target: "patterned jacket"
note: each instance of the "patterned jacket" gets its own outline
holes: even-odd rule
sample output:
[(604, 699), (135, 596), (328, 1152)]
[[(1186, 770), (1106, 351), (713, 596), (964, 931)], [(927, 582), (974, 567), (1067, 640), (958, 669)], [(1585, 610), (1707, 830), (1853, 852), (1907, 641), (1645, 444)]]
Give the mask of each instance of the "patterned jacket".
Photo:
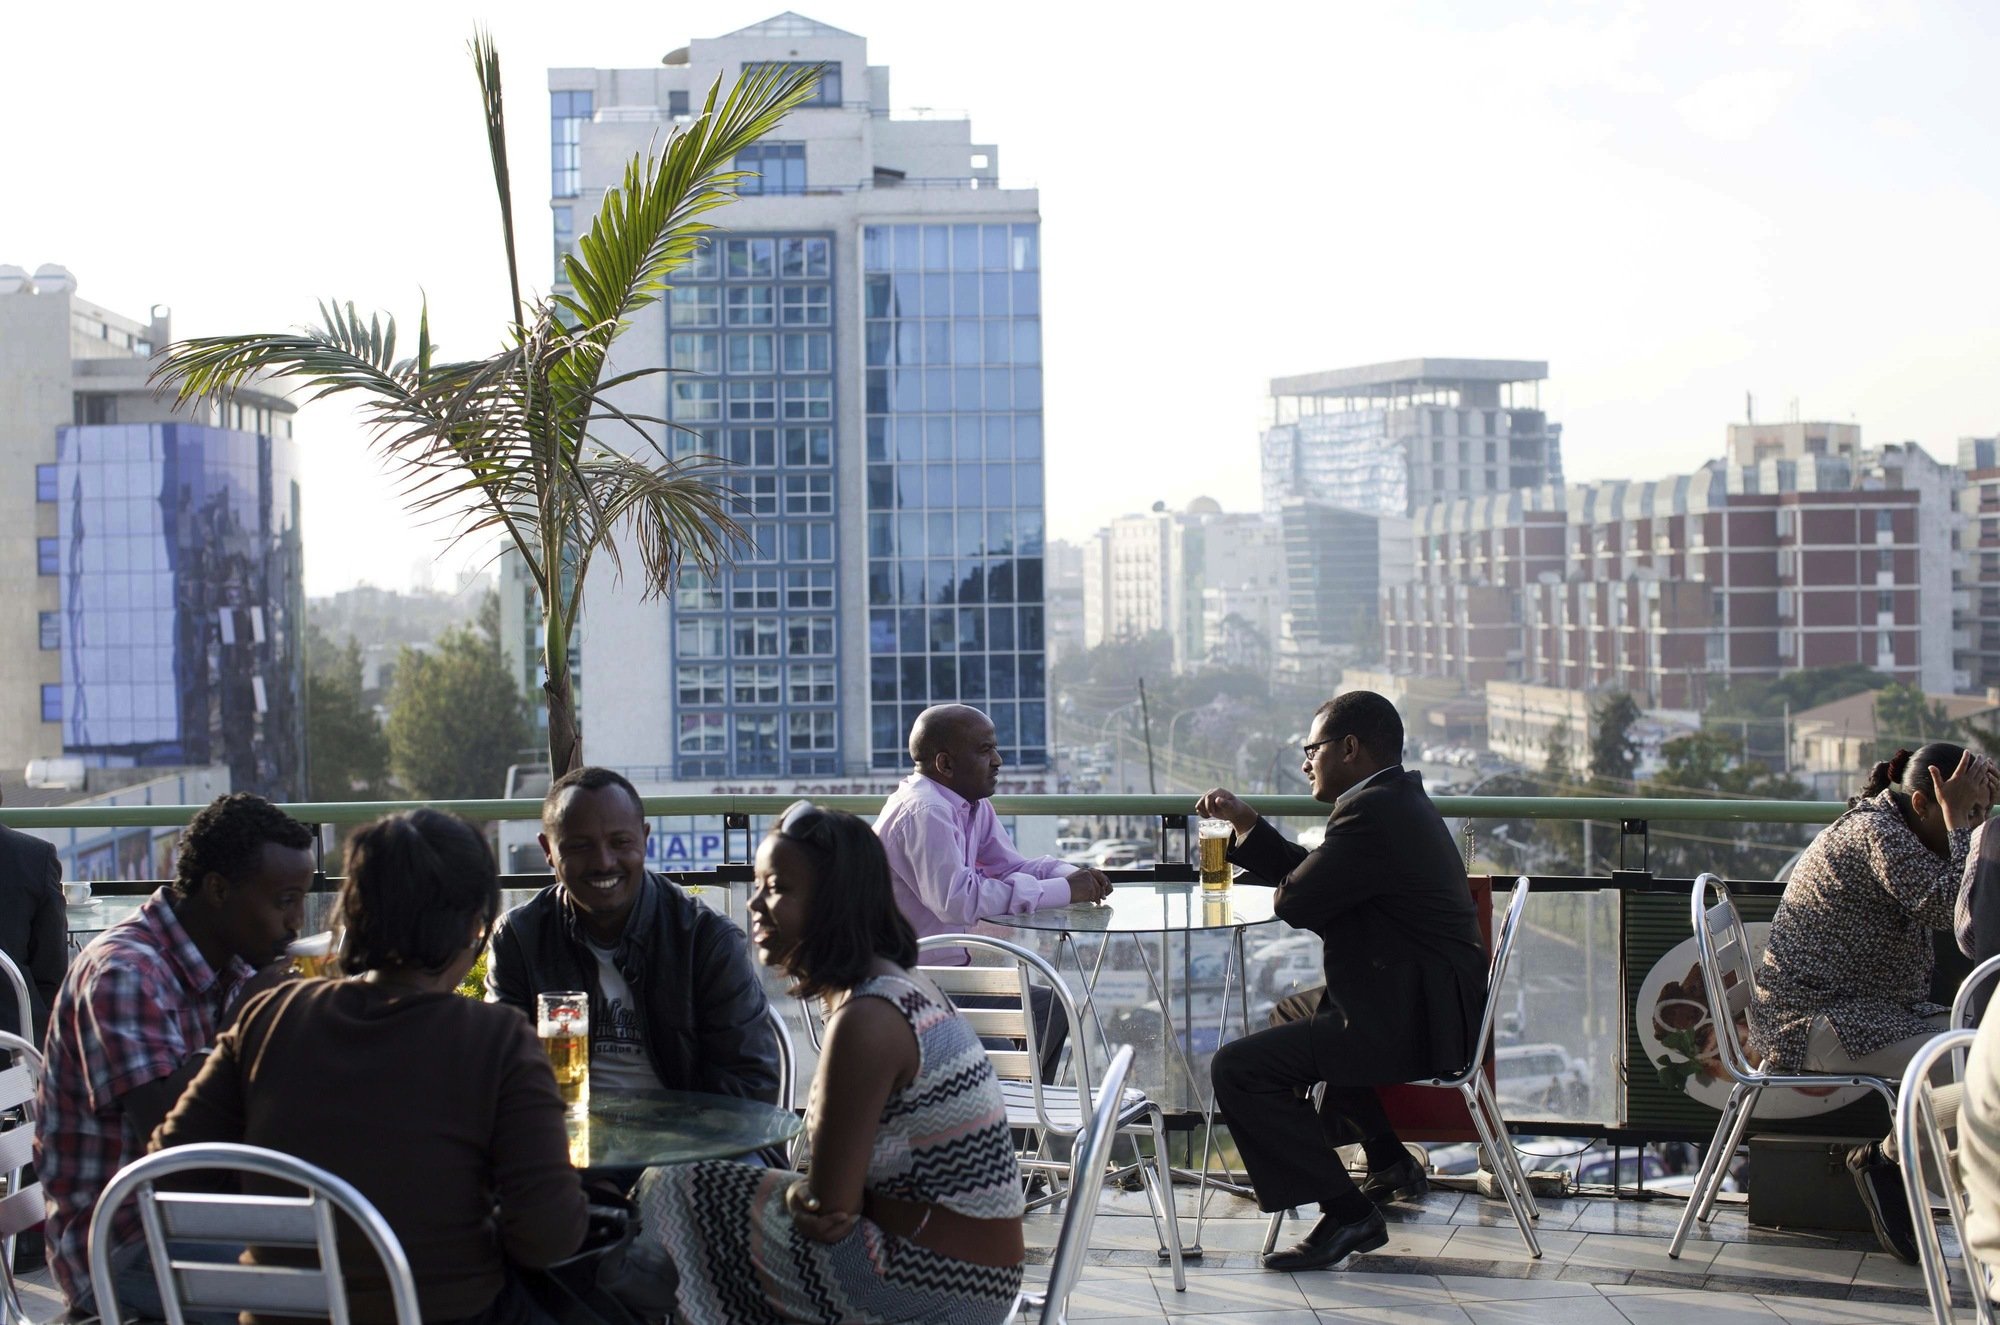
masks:
[(1923, 1018), (1945, 1010), (1927, 1001), (1934, 963), (1931, 931), (1950, 929), (1969, 847), (1970, 829), (1951, 830), (1949, 858), (1937, 857), (1910, 829), (1888, 791), (1860, 800), (1816, 837), (1796, 864), (1770, 928), (1769, 944), (1757, 972), (1757, 998), (1750, 1010), (1751, 1044), (1774, 1070), (1794, 1070), (1802, 1066), (1813, 1018), (1825, 1015), (1849, 1056), (1862, 1057), (1898, 1041), (1934, 1033)]

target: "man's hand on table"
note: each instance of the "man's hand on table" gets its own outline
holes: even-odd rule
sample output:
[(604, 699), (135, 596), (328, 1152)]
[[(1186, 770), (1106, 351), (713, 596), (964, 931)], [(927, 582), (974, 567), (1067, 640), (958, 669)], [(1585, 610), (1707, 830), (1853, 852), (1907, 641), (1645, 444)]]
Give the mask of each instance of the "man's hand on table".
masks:
[(1068, 876), (1071, 903), (1095, 903), (1107, 899), (1111, 896), (1113, 885), (1105, 873), (1095, 868), (1083, 867)]
[(1254, 828), (1260, 816), (1234, 793), (1224, 788), (1215, 788), (1202, 795), (1197, 802), (1197, 813), (1204, 817), (1222, 819), (1231, 824), (1239, 841)]

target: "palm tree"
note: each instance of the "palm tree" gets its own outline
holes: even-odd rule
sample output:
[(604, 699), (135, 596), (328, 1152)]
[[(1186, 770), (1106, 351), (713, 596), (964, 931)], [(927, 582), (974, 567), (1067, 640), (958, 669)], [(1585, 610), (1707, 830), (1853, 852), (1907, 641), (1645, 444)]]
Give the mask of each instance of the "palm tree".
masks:
[[(668, 593), (684, 567), (715, 572), (741, 536), (715, 457), (673, 461), (660, 443), (667, 420), (619, 407), (617, 389), (665, 367), (606, 374), (610, 345), (634, 315), (660, 299), (670, 273), (690, 259), (712, 226), (701, 217), (735, 197), (735, 158), (811, 94), (818, 69), (766, 68), (745, 72), (724, 98), (717, 78), (698, 117), (673, 133), (663, 150), (635, 156), (564, 264), (567, 290), (524, 302), (517, 263), (498, 56), (489, 35), (480, 31), (470, 44), (484, 109), (515, 318), (502, 351), (482, 360), (441, 363), (429, 335), (427, 302), (421, 313), (414, 357), (398, 359), (394, 318), (362, 318), (351, 304), (321, 303), (321, 325), (293, 333), (195, 338), (166, 347), (151, 380), (180, 403), (225, 396), (252, 378), (299, 378), (310, 400), (357, 392), (373, 444), (398, 475), (410, 510), (455, 523), (448, 543), (501, 531), (522, 555), (541, 597), (551, 769), (557, 776), (583, 762), (568, 659), (591, 559), (601, 551), (622, 574), (620, 535), (634, 553), (647, 598)], [(615, 427), (625, 447), (608, 446), (594, 434), (599, 425)]]

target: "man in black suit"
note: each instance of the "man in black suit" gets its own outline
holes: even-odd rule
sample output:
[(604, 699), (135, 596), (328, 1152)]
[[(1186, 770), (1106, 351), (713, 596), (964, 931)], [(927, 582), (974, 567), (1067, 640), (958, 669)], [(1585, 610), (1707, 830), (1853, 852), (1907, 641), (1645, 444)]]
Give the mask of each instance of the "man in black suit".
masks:
[[(68, 963), (66, 909), (61, 887), (61, 869), (55, 846), (43, 840), (0, 825), (0, 950), (13, 960), (27, 982), (31, 1001), (29, 1038), (38, 1046), (42, 1043), (50, 1007), (62, 983)], [(20, 1024), (12, 987), (0, 978), (0, 1027), (11, 1028)]]
[[(1470, 1058), (1485, 999), (1486, 961), (1462, 861), (1418, 774), (1401, 768), (1402, 723), (1392, 703), (1377, 693), (1358, 691), (1341, 695), (1317, 710), (1302, 767), (1315, 799), (1333, 806), (1322, 845), (1310, 852), (1286, 839), (1229, 790), (1211, 790), (1198, 802), (1201, 814), (1228, 820), (1236, 830), (1230, 856), (1258, 882), (1276, 883), (1275, 912), (1282, 921), (1322, 936), (1327, 986), (1289, 1000), (1273, 1013), (1274, 1026), (1223, 1046), (1212, 1062), (1215, 1098), (1266, 1212), (1318, 1202), (1323, 1216), (1299, 1244), (1264, 1258), (1265, 1268), (1286, 1271), (1321, 1268), (1387, 1243), (1387, 1228), (1377, 1204), (1419, 1196), (1428, 1187), (1421, 1168), (1405, 1153), (1374, 1088), (1462, 1069)], [(1358, 1188), (1336, 1154), (1336, 1145), (1359, 1140), (1370, 1171)], [(1306, 1092), (1321, 1081), (1327, 1088), (1317, 1121)]]

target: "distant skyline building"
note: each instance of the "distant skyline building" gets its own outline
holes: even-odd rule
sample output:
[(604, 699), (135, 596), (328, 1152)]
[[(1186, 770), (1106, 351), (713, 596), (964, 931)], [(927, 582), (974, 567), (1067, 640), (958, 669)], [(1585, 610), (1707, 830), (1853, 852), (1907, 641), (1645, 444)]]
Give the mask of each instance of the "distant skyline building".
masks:
[(1083, 558), (1083, 641), (1086, 647), (1141, 639), (1157, 631), (1171, 639), (1176, 670), (1206, 665), (1225, 643), (1218, 629), (1232, 616), (1230, 648), (1237, 654), (1254, 647), (1253, 634), (1267, 651), (1276, 639), (1276, 620), (1271, 610), (1283, 589), (1284, 559), (1277, 522), (1257, 512), (1226, 512), (1211, 498), (1201, 497), (1177, 512), (1158, 502), (1152, 511), (1117, 517), (1085, 542)]
[[(659, 789), (827, 785), (832, 778), (884, 787), (908, 767), (907, 732), (927, 704), (962, 700), (992, 715), (1008, 765), (1031, 775), (1050, 759), (1044, 587), (1044, 474), (1039, 195), (1001, 185), (996, 146), (975, 142), (965, 118), (892, 116), (888, 68), (868, 64), (866, 39), (788, 12), (631, 69), (551, 69), (552, 205), (558, 250), (574, 242), (628, 162), (686, 121), (711, 82), (773, 63), (826, 65), (816, 96), (736, 163), (754, 173), (697, 259), (673, 277), (669, 299), (636, 315), (614, 348), (611, 372), (668, 367), (623, 389), (631, 414), (672, 418), (671, 454), (725, 456), (750, 541), (719, 576), (686, 575), (668, 601), (643, 601), (635, 579), (615, 583), (607, 558), (595, 561), (580, 633), (582, 720), (590, 756)], [(502, 617), (525, 648), (528, 609)]]
[(1530, 489), (1434, 505), (1416, 517), (1412, 582), (1383, 591), (1384, 661), (1391, 672), (1452, 679), (1471, 692), (1500, 679), (1582, 691), (1627, 690), (1646, 707), (1698, 710), (1731, 682), (1812, 667), (1859, 663), (1935, 694), (1963, 690), (1970, 679), (1954, 665), (1952, 614), (1957, 473), (1912, 443), (1865, 449), (1853, 424), (1796, 423), (1731, 427), (1727, 455), (1692, 474), (1645, 482), (1617, 481)]
[(1272, 514), (1287, 498), (1301, 498), (1357, 512), (1396, 517), (1412, 516), (1429, 503), (1562, 481), (1560, 425), (1551, 423), (1540, 406), (1539, 389), (1548, 372), (1545, 361), (1419, 358), (1270, 379), (1261, 444), (1263, 505)]
[(275, 394), (249, 390), (175, 414), (147, 385), (148, 358), (171, 337), (168, 310), (157, 307), (143, 324), (77, 298), (73, 276), (47, 265), (31, 276), (0, 266), (0, 461), (16, 479), (0, 486), (0, 561), (0, 702), (17, 720), (0, 723), (0, 762), (17, 769), (30, 760), (70, 755), (96, 767), (226, 766), (233, 787), (285, 798), (304, 791), (303, 551), (290, 402)]

